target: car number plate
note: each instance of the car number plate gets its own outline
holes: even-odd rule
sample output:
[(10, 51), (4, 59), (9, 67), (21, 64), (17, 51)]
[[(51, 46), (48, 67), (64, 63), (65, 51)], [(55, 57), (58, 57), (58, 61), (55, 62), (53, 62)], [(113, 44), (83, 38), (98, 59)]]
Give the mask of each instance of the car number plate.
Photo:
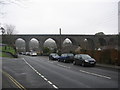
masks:
[(89, 62), (92, 64), (94, 64), (94, 62)]

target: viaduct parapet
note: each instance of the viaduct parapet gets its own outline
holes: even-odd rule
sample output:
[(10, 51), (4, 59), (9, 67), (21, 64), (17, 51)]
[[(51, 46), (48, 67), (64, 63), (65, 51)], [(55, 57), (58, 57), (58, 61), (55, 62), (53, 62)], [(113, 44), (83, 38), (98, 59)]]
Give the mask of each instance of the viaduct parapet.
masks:
[[(58, 49), (60, 48), (62, 43), (63, 43), (66, 38), (70, 39), (73, 45), (79, 46), (83, 48), (85, 47), (85, 43), (87, 43), (87, 47), (89, 47), (86, 49), (90, 49), (90, 50), (101, 47), (106, 46), (114, 46), (112, 47), (116, 48), (114, 47), (118, 45), (118, 35), (86, 35), (70, 34), (62, 34), (61, 36), (58, 34), (18, 34), (16, 35), (12, 35), (13, 39), (13, 43), (15, 43), (17, 39), (21, 38), (22, 39), (25, 41), (26, 45), (26, 51), (29, 51), (29, 44), (30, 40), (34, 38), (38, 40), (39, 44), (40, 47), (38, 48), (43, 48), (43, 45), (46, 40), (50, 38), (54, 40), (56, 43)], [(2, 35), (2, 39), (4, 42), (5, 36), (9, 38), (7, 35)]]

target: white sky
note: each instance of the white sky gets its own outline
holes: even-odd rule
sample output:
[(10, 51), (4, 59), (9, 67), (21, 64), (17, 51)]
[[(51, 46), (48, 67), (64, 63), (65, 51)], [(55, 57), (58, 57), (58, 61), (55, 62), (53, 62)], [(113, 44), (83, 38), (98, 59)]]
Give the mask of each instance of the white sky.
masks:
[(5, 24), (5, 23), (15, 25), (17, 30), (18, 34), (58, 34), (59, 32), (59, 28), (63, 29), (62, 30), (62, 34), (94, 34), (101, 31), (105, 33), (106, 34), (114, 34), (118, 33), (118, 1), (120, 0), (28, 0), (21, 3), (19, 3), (19, 5), (12, 4), (3, 6), (2, 9), (2, 11), (6, 13), (4, 16), (0, 17), (0, 23)]

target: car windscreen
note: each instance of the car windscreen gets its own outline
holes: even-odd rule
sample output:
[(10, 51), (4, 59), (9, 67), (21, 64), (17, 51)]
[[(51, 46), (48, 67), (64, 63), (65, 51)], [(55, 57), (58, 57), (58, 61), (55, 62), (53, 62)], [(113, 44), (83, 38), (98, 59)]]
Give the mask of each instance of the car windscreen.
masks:
[(54, 56), (60, 56), (57, 54), (50, 54)]
[(82, 59), (86, 59), (84, 60), (89, 59), (92, 58), (88, 55), (81, 55)]
[(72, 54), (66, 54), (69, 56), (75, 56)]
[(37, 52), (31, 52), (33, 54)]

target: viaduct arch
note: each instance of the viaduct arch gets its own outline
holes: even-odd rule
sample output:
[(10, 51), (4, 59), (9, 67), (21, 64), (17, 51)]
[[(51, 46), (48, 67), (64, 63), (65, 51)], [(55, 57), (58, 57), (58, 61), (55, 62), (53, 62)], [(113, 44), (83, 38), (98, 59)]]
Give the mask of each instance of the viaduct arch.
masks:
[[(70, 34), (62, 34), (61, 36), (58, 34), (19, 34), (11, 36), (14, 37), (14, 40), (13, 40), (15, 44), (15, 41), (19, 38), (23, 39), (25, 41), (26, 45), (25, 44), (26, 50), (27, 51), (29, 51), (29, 43), (32, 38), (34, 38), (38, 40), (40, 48), (42, 49), (43, 47), (44, 42), (48, 39), (50, 38), (54, 40), (56, 43), (58, 49), (60, 49), (61, 45), (66, 38), (70, 39), (73, 45), (79, 46), (83, 48), (85, 48), (85, 44), (87, 45), (86, 49), (88, 49), (92, 50), (96, 48), (103, 47), (101, 46), (115, 45), (113, 46), (118, 45), (118, 35), (86, 35)], [(4, 35), (3, 36), (4, 38)], [(85, 41), (86, 40), (88, 41)]]

